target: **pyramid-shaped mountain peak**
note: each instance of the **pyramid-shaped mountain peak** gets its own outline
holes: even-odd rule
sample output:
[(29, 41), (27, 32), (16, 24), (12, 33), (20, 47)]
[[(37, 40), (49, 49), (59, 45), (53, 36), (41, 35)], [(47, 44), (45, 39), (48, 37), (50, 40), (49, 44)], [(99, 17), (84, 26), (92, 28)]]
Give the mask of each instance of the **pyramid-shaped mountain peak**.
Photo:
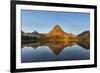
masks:
[(61, 28), (58, 24), (54, 26), (54, 28), (61, 29)]
[(69, 36), (69, 35), (63, 31), (63, 30), (59, 25), (55, 25), (53, 29), (47, 34), (47, 36), (49, 39), (52, 38), (55, 40), (59, 39), (59, 41), (67, 42), (69, 39), (68, 40)]
[(57, 24), (58, 25), (55, 25), (52, 31), (59, 32), (63, 32), (62, 28)]
[(59, 28), (61, 27), (57, 24), (54, 26)]

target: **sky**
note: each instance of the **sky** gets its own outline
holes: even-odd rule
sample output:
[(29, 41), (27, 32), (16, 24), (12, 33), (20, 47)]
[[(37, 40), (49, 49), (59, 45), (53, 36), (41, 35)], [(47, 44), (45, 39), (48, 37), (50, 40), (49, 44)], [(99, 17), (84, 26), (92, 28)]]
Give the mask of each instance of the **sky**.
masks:
[(36, 31), (40, 33), (47, 33), (52, 30), (54, 26), (58, 24), (62, 29), (63, 31), (69, 33), (78, 34), (84, 31), (89, 30), (90, 30), (90, 13), (70, 12), (61, 12), (51, 11), (47, 11), (31, 10), (21, 10), (21, 20), (22, 30), (25, 32), (31, 32)]

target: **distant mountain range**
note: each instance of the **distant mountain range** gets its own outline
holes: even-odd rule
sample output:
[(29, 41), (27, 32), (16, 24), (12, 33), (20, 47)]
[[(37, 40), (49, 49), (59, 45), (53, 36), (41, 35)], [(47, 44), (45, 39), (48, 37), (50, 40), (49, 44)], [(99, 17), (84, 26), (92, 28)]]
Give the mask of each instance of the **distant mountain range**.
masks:
[(48, 33), (39, 33), (36, 31), (35, 31), (31, 33), (26, 33), (22, 31), (21, 30), (22, 36), (34, 37), (33, 38), (35, 37), (41, 39), (43, 39), (47, 41), (60, 41), (67, 42), (71, 40), (69, 39), (74, 39), (75, 41), (75, 39), (79, 40), (90, 41), (90, 31), (84, 31), (81, 33), (77, 35), (75, 35), (71, 33), (64, 32), (60, 26), (59, 25), (55, 25), (53, 29)]
[(85, 31), (83, 32), (78, 35), (77, 34), (77, 38), (85, 41), (90, 41), (90, 31)]

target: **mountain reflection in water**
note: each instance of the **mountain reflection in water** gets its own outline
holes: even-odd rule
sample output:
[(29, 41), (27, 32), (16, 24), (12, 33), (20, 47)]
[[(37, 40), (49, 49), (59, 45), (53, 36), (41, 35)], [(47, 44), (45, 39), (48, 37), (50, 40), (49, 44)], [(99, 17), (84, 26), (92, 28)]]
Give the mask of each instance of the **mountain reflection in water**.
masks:
[(50, 50), (51, 48), (52, 52), (56, 55), (59, 55), (61, 51), (65, 48), (75, 46), (73, 45), (77, 45), (87, 50), (90, 49), (90, 44), (91, 43), (82, 41), (78, 41), (74, 42), (76, 41), (66, 42), (66, 43), (62, 41), (51, 41), (43, 43), (42, 41), (42, 43), (37, 41), (38, 42), (32, 43), (34, 42), (26, 42), (25, 44), (25, 41), (22, 45), (22, 48), (27, 47), (31, 47), (35, 49), (37, 49), (39, 47), (44, 46), (48, 46)]
[(21, 31), (22, 34), (21, 35), (22, 40), (21, 44), (22, 42), (21, 57), (21, 61), (22, 63), (31, 62), (40, 62), (55, 61), (62, 61), (67, 60), (65, 61), (72, 60), (86, 60), (90, 59), (90, 49), (89, 51), (90, 47), (90, 31), (88, 31), (88, 30), (81, 33), (77, 35), (75, 35), (71, 33), (64, 32), (60, 26), (58, 25), (60, 24), (56, 25), (55, 25), (52, 30), (51, 30), (47, 33), (39, 33), (36, 31), (28, 33), (26, 32)]

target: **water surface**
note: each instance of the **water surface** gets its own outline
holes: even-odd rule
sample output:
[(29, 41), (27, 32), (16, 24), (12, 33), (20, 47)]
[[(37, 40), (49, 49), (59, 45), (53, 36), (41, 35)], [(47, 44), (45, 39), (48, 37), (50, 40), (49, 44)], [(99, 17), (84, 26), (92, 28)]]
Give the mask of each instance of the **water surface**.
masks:
[(89, 44), (85, 43), (86, 44), (78, 43), (66, 43), (66, 44), (61, 42), (60, 44), (59, 42), (53, 43), (49, 43), (51, 42), (44, 44), (42, 44), (38, 42), (36, 43), (28, 43), (23, 45), (21, 49), (21, 61), (22, 63), (35, 62), (40, 62), (55, 61), (62, 61), (67, 60), (65, 61), (76, 60), (86, 60), (90, 59), (90, 51)]

